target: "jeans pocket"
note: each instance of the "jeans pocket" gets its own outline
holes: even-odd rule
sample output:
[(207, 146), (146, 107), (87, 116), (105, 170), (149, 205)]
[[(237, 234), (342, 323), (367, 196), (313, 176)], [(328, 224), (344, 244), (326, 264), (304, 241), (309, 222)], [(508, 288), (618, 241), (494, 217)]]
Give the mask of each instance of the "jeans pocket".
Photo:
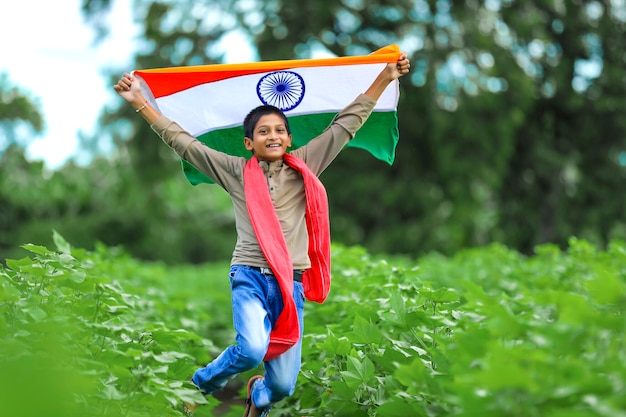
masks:
[(303, 285), (299, 282), (295, 282), (294, 285), (294, 299), (298, 307), (303, 307), (306, 301), (304, 293)]
[(228, 274), (231, 287), (231, 289), (235, 286), (237, 278), (239, 274), (239, 268), (234, 267), (230, 269)]

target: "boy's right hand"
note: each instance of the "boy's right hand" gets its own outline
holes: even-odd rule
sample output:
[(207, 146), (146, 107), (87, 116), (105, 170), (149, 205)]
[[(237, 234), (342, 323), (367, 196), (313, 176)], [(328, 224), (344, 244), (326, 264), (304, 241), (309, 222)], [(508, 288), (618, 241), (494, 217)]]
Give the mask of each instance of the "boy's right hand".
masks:
[(145, 100), (141, 92), (140, 84), (139, 80), (134, 77), (130, 74), (124, 73), (118, 82), (113, 87), (116, 92), (126, 101), (132, 105), (140, 106), (144, 104)]

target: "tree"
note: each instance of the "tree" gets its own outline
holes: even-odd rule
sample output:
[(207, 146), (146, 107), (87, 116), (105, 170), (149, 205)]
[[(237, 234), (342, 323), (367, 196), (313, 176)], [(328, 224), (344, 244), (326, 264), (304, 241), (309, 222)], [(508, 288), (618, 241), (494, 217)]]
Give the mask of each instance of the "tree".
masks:
[[(535, 243), (554, 242), (564, 245), (569, 235), (581, 235), (600, 244), (606, 243), (611, 236), (624, 238), (625, 211), (618, 192), (626, 176), (626, 169), (618, 163), (618, 154), (625, 146), (626, 121), (623, 116), (626, 84), (621, 73), (625, 63), (623, 52), (626, 45), (626, 7), (610, 1), (580, 3), (571, 1), (560, 4), (538, 1), (531, 6), (512, 3), (502, 16), (509, 27), (514, 28), (521, 56), (529, 59), (527, 70), (531, 73), (537, 98), (529, 112), (529, 123), (522, 127), (517, 134), (515, 157), (501, 193), (502, 228), (522, 235), (516, 245), (527, 252)], [(535, 208), (525, 212), (533, 216), (520, 216), (520, 201)], [(524, 217), (530, 221), (525, 225), (518, 220)], [(530, 21), (522, 18), (529, 15), (533, 17)]]
[[(464, 247), (499, 241), (528, 253), (536, 244), (548, 241), (563, 244), (571, 234), (602, 244), (610, 237), (625, 237), (626, 219), (618, 196), (626, 173), (618, 157), (625, 147), (624, 88), (623, 78), (626, 6), (609, 0), (587, 2), (503, 1), (348, 0), (333, 4), (320, 0), (296, 2), (223, 0), (187, 2), (136, 2), (137, 16), (144, 24), (144, 37), (135, 62), (137, 68), (182, 65), (209, 64), (220, 61), (219, 43), (232, 32), (244, 33), (257, 48), (260, 59), (308, 58), (319, 52), (346, 55), (367, 53), (389, 43), (398, 43), (409, 52), (414, 66), (411, 76), (401, 80), (402, 95), (398, 112), (401, 136), (395, 164), (390, 168), (357, 150), (345, 151), (323, 176), (331, 197), (334, 240), (365, 244), (371, 251), (417, 254), (433, 250), (450, 253)], [(102, 121), (111, 126), (132, 119), (132, 129), (115, 129), (118, 145), (127, 152), (146, 188), (172, 175), (180, 175), (168, 149), (153, 145), (153, 133), (126, 106), (105, 114)], [(109, 1), (83, 1), (87, 14), (97, 15)]]
[[(403, 139), (398, 148), (398, 161), (389, 171), (357, 154), (345, 154), (330, 183), (343, 198), (335, 199), (335, 224), (348, 224), (354, 243), (363, 240), (376, 250), (412, 251), (416, 248), (450, 251), (466, 246), (498, 240), (529, 253), (537, 243), (554, 242), (564, 245), (570, 235), (582, 235), (601, 244), (624, 228), (624, 211), (620, 199), (612, 198), (626, 174), (617, 157), (625, 132), (624, 104), (623, 55), (625, 41), (626, 7), (610, 1), (552, 3), (539, 0), (532, 2), (406, 2), (400, 1), (344, 2), (322, 10), (321, 2), (292, 3), (279, 8), (271, 1), (265, 11), (271, 22), (256, 39), (262, 58), (277, 58), (276, 53), (305, 52), (321, 47), (339, 55), (368, 51), (389, 42), (419, 45), (412, 58), (416, 66), (411, 84), (403, 83), (405, 98), (400, 107), (400, 124)], [(594, 76), (584, 73), (583, 65), (605, 69)], [(366, 183), (350, 174), (364, 170), (368, 173)], [(279, 48), (275, 48), (277, 34), (284, 36)]]
[[(0, 154), (10, 146), (13, 145), (26, 146), (31, 138), (27, 135), (29, 131), (40, 132), (43, 130), (43, 118), (38, 105), (29, 92), (24, 91), (10, 81), (8, 74), (4, 73), (0, 73)], [(26, 134), (22, 131), (20, 135), (20, 128), (26, 128)]]

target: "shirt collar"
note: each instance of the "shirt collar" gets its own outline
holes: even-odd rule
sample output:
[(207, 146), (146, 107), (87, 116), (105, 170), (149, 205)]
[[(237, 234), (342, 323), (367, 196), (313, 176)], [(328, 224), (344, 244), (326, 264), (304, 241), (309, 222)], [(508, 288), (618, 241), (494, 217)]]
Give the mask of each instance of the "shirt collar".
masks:
[(259, 161), (259, 165), (264, 172), (274, 172), (281, 169), (285, 161), (281, 160), (277, 160), (279, 161), (274, 161), (270, 162), (266, 161)]

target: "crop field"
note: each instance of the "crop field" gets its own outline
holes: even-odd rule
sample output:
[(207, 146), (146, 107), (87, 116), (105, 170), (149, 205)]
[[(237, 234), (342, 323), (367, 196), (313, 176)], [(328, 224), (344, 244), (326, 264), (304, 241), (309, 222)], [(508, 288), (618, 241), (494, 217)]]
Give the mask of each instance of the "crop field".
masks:
[[(614, 240), (605, 250), (573, 237), (565, 251), (551, 245), (540, 246), (529, 258), (497, 244), (459, 252), (451, 258), (433, 254), (414, 260), (373, 257), (360, 247), (333, 246), (333, 284), (325, 304), (306, 304), (303, 365), (295, 395), (275, 405), (272, 416), (485, 417), (626, 417), (626, 243)], [(226, 391), (205, 399), (188, 381), (193, 372), (221, 352), (233, 339), (227, 264), (171, 266), (134, 260), (120, 249), (98, 246), (94, 252), (72, 247), (62, 236), (54, 234), (55, 248), (25, 244), (25, 258), (5, 260), (0, 272), (0, 417), (181, 416), (181, 400), (207, 403), (198, 409), (196, 416), (241, 416), (246, 379), (258, 370), (253, 370), (233, 380)]]

